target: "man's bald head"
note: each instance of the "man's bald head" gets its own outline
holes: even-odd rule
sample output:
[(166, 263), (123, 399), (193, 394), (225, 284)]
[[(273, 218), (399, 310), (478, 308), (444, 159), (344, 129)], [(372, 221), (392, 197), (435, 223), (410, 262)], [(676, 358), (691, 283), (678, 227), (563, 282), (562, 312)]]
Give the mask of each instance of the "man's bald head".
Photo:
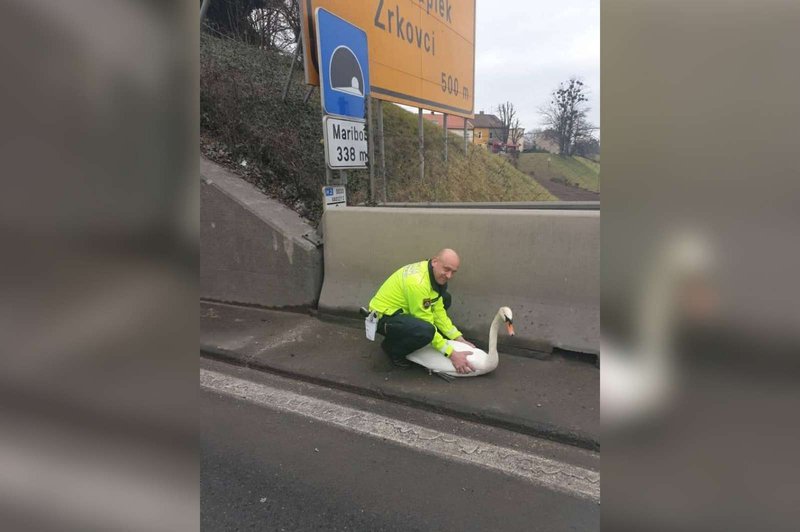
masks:
[(442, 248), (431, 260), (431, 264), (434, 274), (435, 280), (439, 285), (443, 285), (447, 283), (457, 271), (460, 265), (460, 259), (458, 255), (453, 249), (447, 248)]
[(454, 261), (459, 262), (460, 260), (459, 256), (453, 249), (447, 248), (442, 248), (434, 257), (440, 260)]

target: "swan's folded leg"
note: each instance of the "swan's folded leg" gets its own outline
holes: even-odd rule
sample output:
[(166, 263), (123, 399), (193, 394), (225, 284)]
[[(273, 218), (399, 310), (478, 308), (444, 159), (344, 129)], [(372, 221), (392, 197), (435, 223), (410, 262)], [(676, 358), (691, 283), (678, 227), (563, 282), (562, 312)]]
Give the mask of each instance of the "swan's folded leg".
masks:
[(447, 381), (447, 382), (451, 382), (455, 380), (455, 377), (449, 375), (445, 373), (439, 372), (434, 372), (434, 374)]

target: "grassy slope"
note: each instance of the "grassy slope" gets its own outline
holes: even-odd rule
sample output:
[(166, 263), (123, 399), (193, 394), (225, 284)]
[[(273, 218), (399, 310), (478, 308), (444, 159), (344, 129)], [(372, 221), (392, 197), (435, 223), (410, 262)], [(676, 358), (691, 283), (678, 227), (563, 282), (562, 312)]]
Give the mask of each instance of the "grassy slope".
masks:
[[(210, 158), (232, 167), (265, 192), (282, 200), (315, 224), (321, 216), (320, 188), (325, 179), (319, 94), (316, 89), (307, 104), (302, 102), (307, 88), (302, 82), (302, 71), (297, 71), (286, 101), (281, 98), (289, 63), (286, 57), (237, 42), (202, 34), (200, 54), (201, 124), (202, 151)], [(384, 105), (384, 120), (388, 193), (388, 201), (519, 201), (552, 200), (556, 199), (528, 176), (517, 170), (502, 158), (471, 146), (466, 155), (463, 149), (463, 139), (450, 134), (448, 166), (443, 163), (443, 130), (434, 124), (425, 122), (426, 177), (420, 181), (416, 116), (394, 105)], [(368, 189), (368, 170), (348, 172), (348, 200), (352, 205), (366, 201)], [(376, 179), (376, 190), (381, 191), (384, 183)], [(243, 159), (249, 163), (246, 169), (238, 165)]]
[[(209, 158), (233, 168), (264, 191), (296, 209), (304, 216), (316, 221), (321, 213), (321, 204), (308, 201), (313, 196), (318, 196), (325, 177), (319, 175), (323, 160), (319, 106), (303, 104), (303, 88), (295, 82), (285, 103), (280, 100), (289, 64), (288, 59), (276, 54), (269, 54), (251, 46), (225, 39), (213, 38), (203, 32), (201, 36), (200, 59), (200, 118), (202, 150)], [(243, 160), (248, 161), (247, 169), (238, 165)]]
[(599, 183), (600, 165), (593, 161), (580, 157), (566, 157), (545, 153), (522, 153), (519, 160), (519, 170), (527, 173), (534, 172), (537, 177), (545, 179), (562, 178), (572, 184), (591, 191), (599, 192)]
[(393, 105), (384, 105), (384, 126), (386, 138), (388, 189), (389, 201), (552, 201), (556, 199), (531, 178), (514, 168), (508, 161), (481, 148), (469, 146), (465, 155), (463, 138), (453, 134), (448, 135), (448, 164), (444, 164), (444, 129), (425, 120), (424, 127), (426, 178), (420, 187), (418, 145), (417, 116)]
[(599, 162), (593, 160), (578, 156), (576, 156), (575, 159), (584, 164), (595, 173), (599, 174), (600, 170), (600, 166)]

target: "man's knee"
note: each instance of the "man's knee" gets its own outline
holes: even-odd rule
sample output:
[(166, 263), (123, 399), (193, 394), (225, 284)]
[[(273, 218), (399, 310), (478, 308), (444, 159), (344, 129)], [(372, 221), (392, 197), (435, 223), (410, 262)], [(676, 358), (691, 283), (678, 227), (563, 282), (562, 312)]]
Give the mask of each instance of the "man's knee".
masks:
[(433, 339), (435, 332), (435, 327), (431, 324), (421, 320), (413, 327), (413, 331), (411, 335), (414, 339), (415, 343), (421, 347), (430, 343)]

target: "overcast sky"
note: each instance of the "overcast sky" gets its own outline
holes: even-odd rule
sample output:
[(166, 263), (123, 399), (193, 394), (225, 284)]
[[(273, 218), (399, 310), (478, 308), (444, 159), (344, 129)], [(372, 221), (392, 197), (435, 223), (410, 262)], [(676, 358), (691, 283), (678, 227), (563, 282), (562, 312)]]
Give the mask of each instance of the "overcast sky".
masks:
[(482, 111), (496, 114), (497, 105), (509, 100), (517, 110), (521, 125), (527, 131), (541, 126), (541, 117), (537, 112), (538, 108), (549, 101), (550, 93), (563, 81), (574, 75), (583, 81), (589, 89), (589, 120), (599, 128), (600, 121), (600, 25), (599, 0), (477, 0), (476, 26), (475, 113)]

